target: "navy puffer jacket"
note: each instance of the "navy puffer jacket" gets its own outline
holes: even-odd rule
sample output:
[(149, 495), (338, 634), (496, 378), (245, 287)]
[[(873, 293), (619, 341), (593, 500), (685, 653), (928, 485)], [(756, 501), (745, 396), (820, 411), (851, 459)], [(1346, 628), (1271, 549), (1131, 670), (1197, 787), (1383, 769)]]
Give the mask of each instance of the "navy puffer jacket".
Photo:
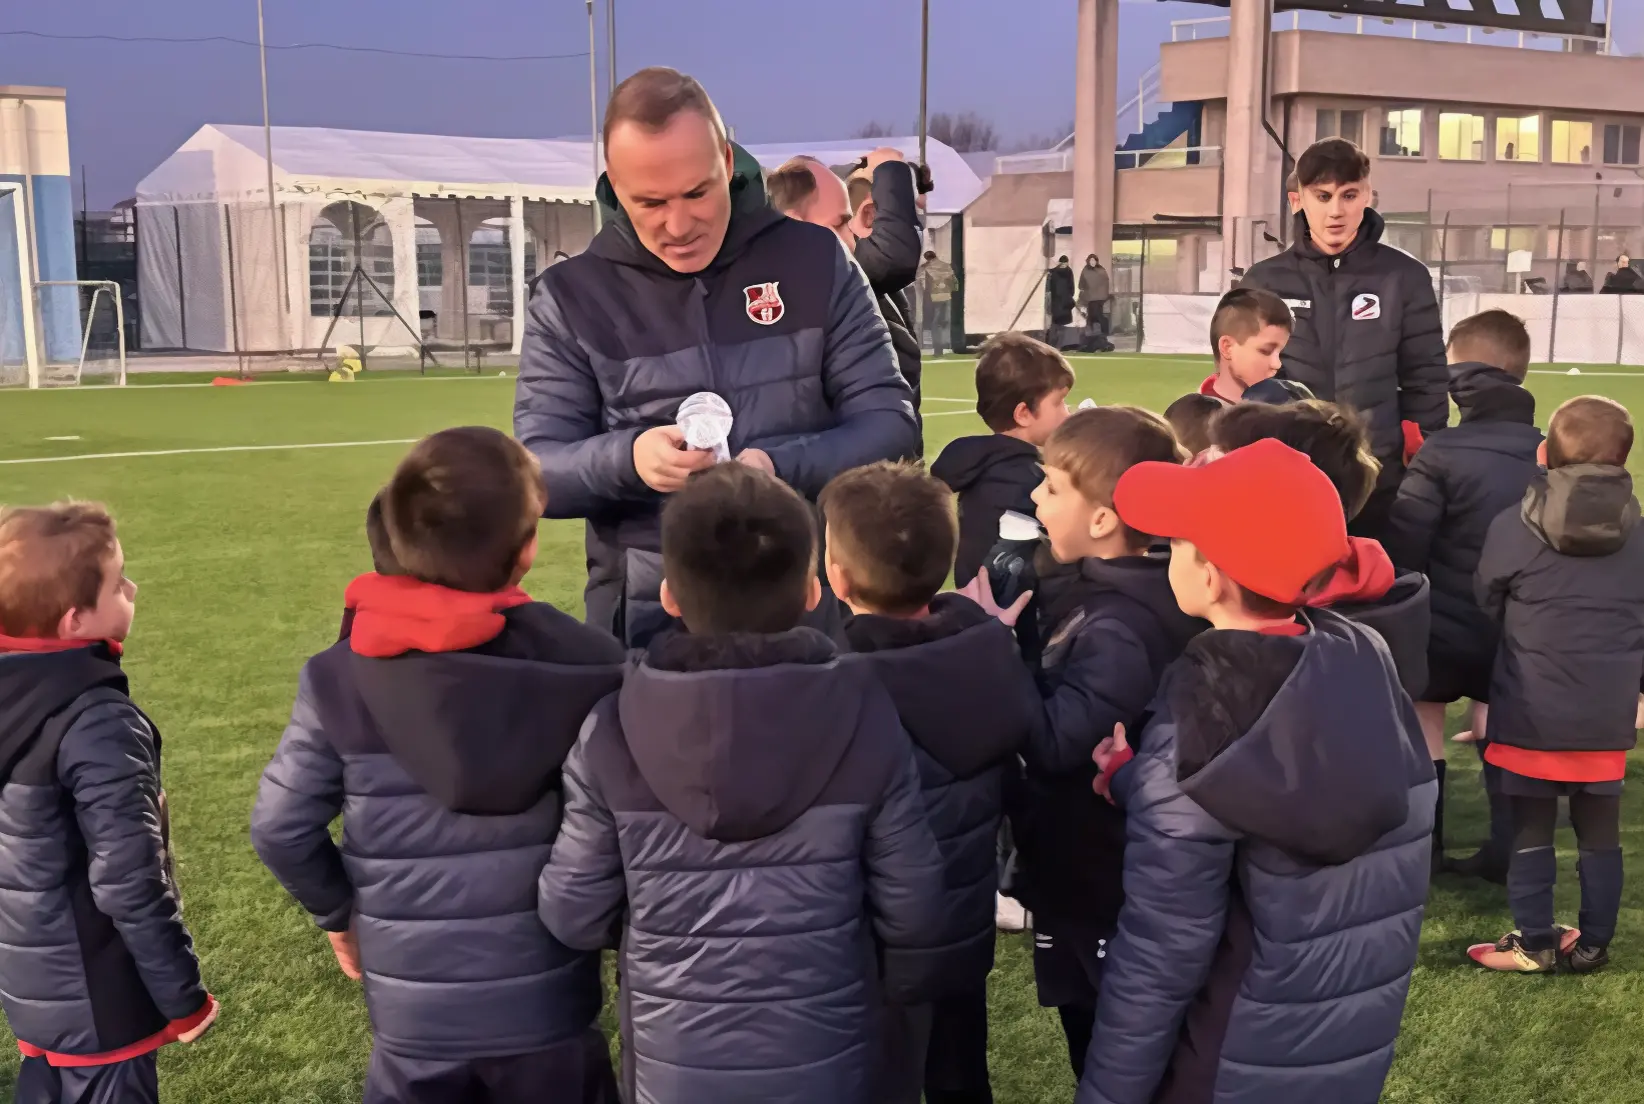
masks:
[(1126, 811), (1125, 901), (1103, 982), (1078, 1104), (1269, 1104), (1281, 1101), (1375, 1104), (1390, 1066), (1418, 947), (1429, 873), (1436, 780), (1417, 720), (1381, 639), (1330, 611), (1307, 611), (1310, 632), (1298, 637), (1222, 631), (1199, 636), (1168, 674), (1134, 761), (1119, 772), (1112, 790)]
[(873, 616), (855, 616), (844, 625), (848, 642), (881, 677), (912, 740), (930, 825), (943, 856), (947, 884), (941, 929), (932, 935), (932, 971), (943, 995), (961, 995), (982, 989), (994, 962), (996, 894), (998, 886), (997, 840), (1010, 775), (1017, 770), (1017, 754), (1041, 725), (1043, 710), (1034, 679), (1020, 659), (1012, 631), (967, 598), (946, 594), (933, 600), (929, 617), (910, 620)]
[[(595, 1023), (602, 1001), (597, 956), (566, 948), (551, 937), (536, 916), (536, 881), (558, 829), (562, 806), (559, 769), (589, 708), (620, 683), (623, 652), (614, 640), (546, 605), (534, 603), (509, 610), (500, 636), (470, 651), (369, 658), (354, 654), (346, 640), (312, 658), (302, 672), (290, 725), (263, 777), (252, 821), (252, 841), (261, 859), (322, 929), (338, 932), (355, 923), (376, 1046), (412, 1058), (463, 1059), (534, 1052), (575, 1037)], [(342, 848), (333, 843), (327, 826), (343, 815)]]
[(79, 1059), (132, 1046), (204, 1013), (208, 998), (172, 880), (160, 797), (160, 735), (126, 696), (127, 683), (112, 653), (99, 645), (54, 653), (0, 655), (0, 1003), (12, 1033), (31, 1052)]
[(678, 274), (644, 248), (606, 183), (600, 185), (610, 220), (585, 253), (547, 269), (539, 277), (525, 324), (514, 414), (515, 436), (540, 459), (547, 488), (547, 517), (588, 519), (588, 620), (638, 647), (669, 623), (657, 600), (661, 576), (659, 515), (664, 498), (641, 481), (633, 461), (634, 442), (646, 429), (674, 423), (681, 402), (696, 391), (721, 394), (734, 413), (729, 450), (762, 449), (782, 480), (812, 500), (837, 473), (868, 463), (916, 455), (919, 439), (909, 387), (898, 370), (889, 334), (862, 271), (828, 230), (785, 217), (767, 207), (757, 163), (738, 150), (731, 194), (734, 212), (717, 258), (699, 274)]
[(872, 1011), (882, 997), (915, 1004), (929, 995), (927, 950), (942, 926), (942, 859), (928, 825), (911, 748), (888, 696), (860, 658), (836, 656), (832, 642), (812, 629), (771, 636), (664, 636), (629, 669), (622, 691), (596, 708), (565, 768), (567, 802), (563, 826), (541, 880), (540, 913), (554, 935), (572, 947), (597, 949), (620, 928), (624, 1099), (635, 1104), (713, 1101), (717, 1104), (856, 1104), (870, 1098), (874, 1064)]

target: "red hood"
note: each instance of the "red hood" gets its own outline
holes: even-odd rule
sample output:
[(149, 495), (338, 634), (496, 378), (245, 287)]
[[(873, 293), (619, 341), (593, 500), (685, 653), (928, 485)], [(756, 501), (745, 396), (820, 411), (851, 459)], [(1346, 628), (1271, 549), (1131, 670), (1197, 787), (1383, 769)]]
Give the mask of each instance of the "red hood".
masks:
[(1198, 393), (1214, 398), (1225, 405), (1233, 405), (1233, 401), (1228, 399), (1215, 390), (1215, 385), (1218, 375), (1214, 373), (1202, 382)]
[(1322, 591), (1308, 599), (1307, 606), (1321, 608), (1343, 603), (1373, 602), (1385, 596), (1396, 580), (1396, 570), (1390, 558), (1379, 542), (1367, 538), (1349, 537), (1349, 553), (1338, 565), (1335, 573)]
[(494, 593), (464, 592), (420, 581), (408, 576), (385, 576), (373, 573), (359, 576), (347, 587), (344, 604), (354, 614), (349, 635), (350, 647), (356, 654), (376, 658), (392, 657), (412, 651), (433, 653), (459, 651), (478, 646), (496, 637), (506, 625), (501, 611), (531, 602), (531, 597), (516, 585)]
[(121, 642), (113, 640), (94, 640), (51, 638), (23, 638), (11, 637), (0, 634), (0, 653), (47, 653), (67, 651), (102, 644), (106, 646), (115, 657), (123, 654), (123, 648)]

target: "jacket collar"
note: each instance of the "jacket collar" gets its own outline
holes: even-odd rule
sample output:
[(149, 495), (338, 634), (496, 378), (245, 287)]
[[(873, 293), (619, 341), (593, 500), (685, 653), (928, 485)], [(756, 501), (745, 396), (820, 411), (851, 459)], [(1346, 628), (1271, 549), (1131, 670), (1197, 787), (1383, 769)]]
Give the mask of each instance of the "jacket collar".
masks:
[(0, 653), (26, 653), (39, 654), (71, 651), (84, 648), (105, 648), (111, 657), (118, 658), (123, 654), (123, 644), (114, 640), (88, 640), (53, 638), (26, 638), (12, 637), (0, 634)]
[(357, 577), (347, 588), (345, 606), (354, 613), (349, 634), (350, 648), (355, 654), (375, 658), (386, 658), (414, 651), (434, 653), (460, 651), (479, 646), (499, 635), (506, 623), (501, 611), (531, 602), (530, 596), (517, 586), (486, 594), (459, 591), (404, 576), (386, 576), (373, 573)]
[(1379, 243), (1385, 230), (1385, 220), (1375, 209), (1367, 208), (1359, 231), (1353, 242), (1340, 254), (1332, 255), (1323, 253), (1313, 242), (1307, 220), (1304, 212), (1297, 212), (1294, 218), (1294, 251), (1298, 256), (1321, 263), (1344, 259), (1358, 251)]

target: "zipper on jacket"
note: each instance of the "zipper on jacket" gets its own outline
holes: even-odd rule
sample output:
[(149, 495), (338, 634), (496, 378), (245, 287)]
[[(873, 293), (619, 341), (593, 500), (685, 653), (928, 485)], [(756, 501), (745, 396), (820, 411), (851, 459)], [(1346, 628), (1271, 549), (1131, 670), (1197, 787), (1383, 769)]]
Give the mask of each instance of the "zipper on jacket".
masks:
[(707, 389), (725, 398), (719, 387), (720, 374), (715, 345), (712, 338), (707, 308), (709, 293), (706, 283), (699, 276), (692, 279), (696, 301), (694, 305), (699, 338), (709, 373), (709, 385)]

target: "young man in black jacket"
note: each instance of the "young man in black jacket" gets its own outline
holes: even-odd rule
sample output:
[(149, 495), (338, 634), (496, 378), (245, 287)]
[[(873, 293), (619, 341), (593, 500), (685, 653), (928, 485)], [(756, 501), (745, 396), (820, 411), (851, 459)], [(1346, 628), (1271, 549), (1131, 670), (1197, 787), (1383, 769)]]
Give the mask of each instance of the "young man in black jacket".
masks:
[[(1148, 554), (1153, 538), (1124, 525), (1113, 508), (1113, 488), (1125, 471), (1145, 461), (1180, 463), (1186, 458), (1168, 424), (1156, 414), (1132, 407), (1109, 406), (1075, 413), (1051, 436), (1045, 447), (1045, 480), (1033, 495), (1055, 561), (1077, 568), (1041, 598), (1043, 728), (1025, 749), (1026, 791), (1012, 825), (1021, 859), (1019, 898), (1034, 916), (1035, 976), (1041, 1005), (1059, 1010), (1075, 1075), (1081, 1071), (1095, 1017), (1101, 971), (1123, 899), (1124, 816), (1092, 793), (1094, 748), (1118, 724), (1133, 727), (1151, 700), (1163, 672), (1205, 624), (1180, 612), (1170, 587), (1168, 558)], [(985, 585), (969, 591), (987, 599)]]
[[(535, 556), (543, 493), (538, 463), (521, 445), (489, 427), (462, 427), (432, 435), (411, 450), (380, 497), (382, 526), (400, 575), (364, 574), (349, 586), (346, 637), (304, 665), (289, 726), (263, 776), (250, 832), (257, 855), (328, 936), (344, 974), (363, 981), (374, 1041), (364, 1096), (366, 1104), (408, 1104), (456, 1099), (613, 1104), (617, 1094), (606, 1044), (596, 1025), (602, 1000), (598, 955), (568, 948), (550, 936), (537, 919), (537, 880), (558, 830), (563, 805), (560, 769), (590, 709), (621, 684), (624, 651), (612, 637), (526, 595), (517, 585)], [(333, 842), (329, 826), (345, 809), (342, 848)]]
[(1076, 380), (1065, 356), (1044, 343), (1018, 332), (996, 335), (983, 346), (974, 372), (978, 414), (993, 433), (959, 438), (949, 443), (931, 466), (931, 473), (958, 495), (959, 539), (953, 578), (963, 586), (975, 578), (1000, 536), (1000, 518), (1007, 511), (1034, 516), (1033, 490), (1043, 481), (1039, 450), (1068, 416), (1067, 397)]
[[(1461, 412), (1460, 424), (1424, 444), (1413, 460), (1394, 502), (1387, 549), (1401, 568), (1425, 573), (1431, 580), (1431, 634), (1428, 650), (1428, 684), (1415, 700), (1428, 746), (1435, 762), (1444, 758), (1446, 705), (1466, 697), (1474, 703), (1471, 731), (1482, 738), (1499, 631), (1477, 602), (1472, 581), (1490, 524), (1505, 510), (1519, 502), (1539, 470), (1537, 452), (1543, 438), (1535, 423), (1535, 398), (1523, 385), (1532, 352), (1530, 338), (1522, 320), (1504, 310), (1489, 310), (1458, 323), (1450, 334), (1451, 394)], [(1512, 837), (1506, 801), (1496, 784), (1497, 769), (1486, 762), (1483, 775), (1490, 802), (1490, 839), (1478, 853), (1453, 867), (1458, 871), (1504, 882)]]
[(855, 241), (854, 256), (870, 283), (892, 339), (899, 370), (912, 391), (915, 413), (921, 405), (922, 352), (915, 326), (913, 307), (908, 291), (918, 274), (921, 259), (922, 235), (915, 170), (900, 151), (888, 146), (872, 151), (848, 185), (852, 211), (850, 228)]
[(837, 476), (820, 498), (827, 525), (827, 575), (833, 591), (855, 614), (844, 624), (847, 641), (878, 674), (913, 742), (925, 805), (946, 869), (943, 922), (930, 954), (938, 980), (930, 1004), (888, 1006), (882, 1104), (918, 1104), (922, 1090), (926, 1104), (991, 1104), (987, 1058), (987, 978), (994, 961), (995, 894), (998, 884), (995, 843), (1018, 753), (1041, 724), (1043, 711), (1033, 678), (1021, 661), (1010, 629), (962, 595), (939, 594), (950, 572), (957, 535), (952, 498), (945, 485), (911, 465), (876, 464)]
[(1382, 472), (1374, 494), (1351, 527), (1356, 534), (1380, 538), (1405, 467), (1405, 421), (1429, 437), (1443, 429), (1448, 421), (1447, 385), (1442, 322), (1430, 275), (1424, 263), (1380, 241), (1385, 223), (1371, 208), (1370, 160), (1358, 147), (1342, 139), (1328, 139), (1308, 148), (1296, 165), (1301, 207), (1295, 218), (1294, 242), (1289, 249), (1250, 268), (1240, 285), (1268, 289), (1287, 301), (1296, 319), (1291, 339), (1283, 353), (1283, 376), (1306, 384), (1317, 397), (1352, 407), (1364, 415)]
[[(1553, 414), (1540, 452), (1548, 470), (1531, 481), (1520, 509), (1505, 511), (1490, 525), (1477, 569), (1476, 592), (1484, 611), (1503, 628), (1492, 678), (1486, 760), (1501, 769), (1500, 784), (1511, 804), (1514, 838), (1507, 887), (1516, 929), (1492, 944), (1470, 947), (1468, 956), (1486, 968), (1522, 972), (1591, 972), (1606, 965), (1621, 903), (1623, 860), (1620, 844), (1620, 800), (1628, 753), (1635, 745), (1639, 678), (1644, 668), (1644, 529), (1626, 462), (1635, 436), (1628, 410), (1608, 398), (1586, 396), (1568, 400)], [(1555, 854), (1553, 837), (1560, 797), (1567, 798), (1579, 852), (1580, 930), (1562, 929), (1554, 921)]]

